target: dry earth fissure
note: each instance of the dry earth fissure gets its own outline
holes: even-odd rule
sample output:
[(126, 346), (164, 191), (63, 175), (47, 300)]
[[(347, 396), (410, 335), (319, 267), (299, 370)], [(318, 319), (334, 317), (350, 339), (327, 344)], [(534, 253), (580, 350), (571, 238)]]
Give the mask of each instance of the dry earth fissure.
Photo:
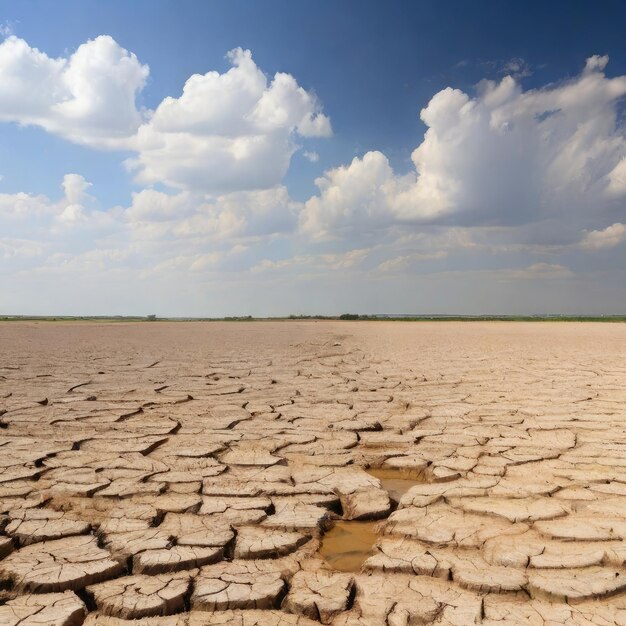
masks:
[[(626, 624), (626, 326), (614, 324), (302, 323), (10, 323), (0, 325), (0, 622), (9, 626), (199, 626), (212, 624), (259, 625), (407, 626), (415, 624)], [(343, 528), (364, 528), (374, 546), (361, 565), (339, 568), (318, 549)]]

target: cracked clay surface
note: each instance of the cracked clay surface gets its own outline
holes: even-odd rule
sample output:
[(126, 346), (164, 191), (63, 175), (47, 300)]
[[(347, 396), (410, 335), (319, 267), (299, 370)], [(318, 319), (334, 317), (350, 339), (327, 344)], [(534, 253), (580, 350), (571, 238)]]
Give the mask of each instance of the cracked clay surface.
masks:
[[(288, 322), (186, 323), (11, 322), (0, 324), (0, 622), (2, 626), (300, 626), (509, 625), (626, 625), (626, 325), (583, 323)], [(375, 524), (377, 541), (358, 572), (336, 572), (319, 553), (322, 537), (337, 521)], [(407, 489), (387, 491), (376, 476), (394, 475), (417, 477)]]

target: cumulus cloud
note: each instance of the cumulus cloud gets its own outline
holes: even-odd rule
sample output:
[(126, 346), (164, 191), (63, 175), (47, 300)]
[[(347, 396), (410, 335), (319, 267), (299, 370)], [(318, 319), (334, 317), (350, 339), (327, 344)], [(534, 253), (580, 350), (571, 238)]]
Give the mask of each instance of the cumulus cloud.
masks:
[(106, 236), (111, 230), (118, 228), (118, 220), (119, 212), (114, 209), (107, 211), (101, 211), (94, 208), (95, 200), (87, 191), (92, 185), (80, 175), (71, 173), (64, 176), (60, 186), (63, 191), (62, 196), (56, 201), (44, 195), (35, 195), (22, 192), (14, 194), (0, 194), (0, 232), (9, 237), (18, 238), (25, 244), (30, 241), (38, 249), (42, 249), (57, 239), (61, 245), (68, 245), (68, 240), (64, 237), (74, 237), (78, 248), (94, 244), (93, 238), (84, 238), (86, 232), (90, 231), (96, 237)]
[(13, 24), (10, 22), (6, 21), (1, 23), (0, 24), (0, 35), (4, 38), (6, 38), (12, 35), (13, 35)]
[(586, 60), (584, 71), (586, 73), (592, 73), (598, 71), (603, 71), (606, 67), (609, 61), (608, 55), (593, 55)]
[(291, 75), (277, 72), (270, 82), (253, 60), (251, 51), (238, 48), (227, 54), (233, 67), (223, 74), (213, 71), (203, 75), (194, 75), (188, 79), (179, 98), (168, 97), (158, 106), (150, 120), (139, 129), (134, 145), (138, 155), (127, 163), (140, 183), (164, 182), (175, 188), (216, 193), (270, 188), (279, 184), (287, 171), (291, 157), (298, 147), (295, 137), (326, 137), (332, 134), (330, 120), (322, 112), (320, 103), (313, 94), (303, 89)]
[(521, 269), (511, 269), (499, 270), (503, 277), (513, 280), (545, 280), (569, 278), (574, 275), (569, 268), (559, 264), (540, 262)]
[(136, 133), (143, 119), (134, 99), (145, 84), (149, 71), (149, 66), (140, 64), (137, 57), (120, 46), (110, 36), (100, 36), (83, 44), (67, 58), (51, 58), (22, 39), (11, 35), (0, 44), (0, 76), (4, 87), (0, 91), (0, 121), (39, 126), (50, 132), (75, 142), (99, 147), (120, 147)]
[(457, 89), (447, 88), (436, 94), (419, 115), (427, 127), (423, 142), (411, 154), (415, 170), (403, 176), (394, 172), (384, 154), (374, 151), (353, 160), (351, 164), (328, 171), (316, 181), (320, 193), (308, 201), (301, 219), (301, 228), (315, 237), (327, 237), (347, 229), (373, 231), (392, 224), (456, 223), (463, 225), (512, 225), (565, 215), (584, 223), (602, 221), (602, 214), (626, 196), (625, 166), (626, 140), (623, 129), (617, 122), (618, 102), (626, 93), (626, 75), (608, 79), (603, 72), (609, 58), (596, 56), (589, 59), (582, 73), (573, 80), (525, 92), (513, 77), (507, 76), (499, 82), (485, 81), (479, 84), (477, 95), (472, 97)]
[(185, 191), (173, 194), (147, 189), (134, 194), (130, 206), (100, 209), (96, 198), (89, 193), (92, 186), (83, 176), (73, 173), (64, 176), (60, 184), (63, 193), (59, 199), (25, 193), (0, 194), (0, 257), (11, 262), (0, 269), (0, 273), (27, 267), (38, 271), (73, 272), (105, 271), (107, 267), (152, 274), (164, 271), (171, 273), (191, 271), (199, 273), (238, 267), (244, 270), (257, 263), (264, 247), (294, 231), (301, 206), (290, 199), (285, 187), (247, 192), (235, 192), (209, 199), (200, 194)]
[(252, 268), (252, 272), (274, 271), (303, 267), (327, 270), (342, 270), (354, 268), (360, 265), (364, 259), (368, 257), (371, 252), (370, 248), (363, 248), (349, 250), (345, 252), (337, 253), (298, 255), (277, 260), (264, 259)]
[(71, 204), (79, 204), (90, 198), (89, 194), (87, 194), (87, 190), (93, 185), (79, 174), (71, 173), (65, 175), (61, 185), (64, 191), (64, 195), (67, 201)]
[(626, 196), (626, 156), (620, 160), (612, 171), (608, 174), (609, 183), (607, 189), (608, 194), (619, 198)]
[(41, 299), (41, 288), (51, 288), (56, 282), (47, 282), (46, 274), (64, 275), (74, 280), (77, 273), (82, 273), (92, 282), (96, 272), (109, 271), (121, 266), (123, 258), (129, 257), (130, 253), (124, 225), (120, 221), (120, 211), (114, 208), (104, 211), (98, 209), (96, 199), (86, 192), (91, 186), (81, 175), (67, 174), (60, 183), (61, 192), (58, 198), (26, 193), (0, 193), (0, 279), (5, 286), (5, 311), (19, 310), (15, 300), (18, 293), (26, 294), (26, 312), (36, 310), (39, 305), (57, 310), (64, 307), (65, 299), (71, 294), (66, 291), (62, 297), (53, 293)]
[(530, 66), (523, 58), (516, 57), (505, 62), (500, 73), (520, 79), (532, 75), (532, 70)]
[(287, 189), (282, 185), (264, 190), (232, 192), (208, 199), (202, 195), (187, 191), (171, 194), (148, 189), (133, 194), (132, 202), (125, 215), (136, 236), (151, 239), (178, 238), (200, 238), (217, 239), (270, 236), (292, 232), (295, 228), (301, 205), (290, 199)]
[(0, 238), (0, 258), (8, 259), (15, 258), (29, 258), (40, 257), (44, 254), (45, 246), (39, 242), (23, 239), (7, 238)]
[(338, 236), (352, 230), (358, 230), (363, 226), (367, 228), (386, 227), (389, 223), (390, 203), (396, 186), (396, 179), (387, 158), (381, 152), (367, 152), (362, 159), (356, 158), (347, 166), (342, 166), (327, 172), (315, 181), (321, 193), (309, 199), (301, 216), (301, 226), (303, 231), (316, 237)]
[(587, 233), (580, 243), (581, 248), (589, 250), (595, 250), (607, 248), (611, 248), (616, 246), (626, 239), (626, 225), (621, 223), (615, 223), (602, 230), (595, 230)]
[[(47, 271), (102, 270), (109, 261), (112, 268), (127, 262), (128, 270), (182, 272), (201, 272), (237, 266), (244, 270), (257, 263), (267, 244), (293, 234), (301, 205), (290, 199), (286, 188), (281, 186), (265, 190), (232, 193), (208, 199), (202, 195), (186, 191), (171, 194), (147, 188), (134, 194), (130, 206), (99, 210), (96, 198), (89, 193), (92, 186), (83, 176), (72, 173), (64, 176), (60, 186), (63, 192), (59, 199), (25, 193), (0, 194), (0, 257), (21, 263), (36, 264)], [(324, 256), (326, 266), (356, 263), (355, 253), (344, 257)]]
[(440, 259), (447, 256), (447, 252), (443, 250), (429, 253), (417, 252), (392, 258), (379, 264), (377, 270), (383, 272), (391, 272), (404, 270), (408, 268), (413, 264), (420, 261)]
[(138, 109), (136, 101), (148, 78), (150, 69), (108, 35), (87, 41), (68, 57), (52, 58), (20, 38), (10, 36), (0, 44), (0, 78), (4, 86), (0, 92), (0, 121), (39, 126), (70, 141), (98, 148), (131, 150), (137, 154), (126, 162), (140, 184), (162, 183), (175, 188), (217, 195), (234, 191), (266, 189), (280, 184), (289, 166), (292, 155), (300, 147), (296, 139), (331, 136), (331, 124), (315, 94), (302, 88), (291, 74), (277, 72), (270, 81), (254, 61), (249, 50), (235, 49), (227, 54), (232, 68), (221, 74), (215, 71), (191, 76), (186, 82), (179, 98), (167, 97), (152, 111)]
[(70, 252), (55, 252), (47, 257), (44, 264), (37, 271), (41, 273), (71, 274), (84, 273), (91, 274), (109, 271), (123, 267), (132, 254), (130, 250), (117, 248), (99, 248), (76, 253)]

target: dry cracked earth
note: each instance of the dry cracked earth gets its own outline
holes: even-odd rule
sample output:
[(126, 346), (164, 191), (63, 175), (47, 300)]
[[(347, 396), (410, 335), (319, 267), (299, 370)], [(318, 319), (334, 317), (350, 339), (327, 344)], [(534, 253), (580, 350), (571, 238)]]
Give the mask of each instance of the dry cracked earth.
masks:
[[(626, 624), (626, 325), (608, 324), (262, 322), (244, 323), (10, 323), (0, 324), (0, 625), (5, 626), (145, 626), (263, 625), (404, 626), (421, 624), (490, 625)], [(318, 550), (337, 521), (375, 520), (375, 544), (357, 571), (336, 571)], [(412, 478), (411, 488), (394, 498), (371, 469)]]

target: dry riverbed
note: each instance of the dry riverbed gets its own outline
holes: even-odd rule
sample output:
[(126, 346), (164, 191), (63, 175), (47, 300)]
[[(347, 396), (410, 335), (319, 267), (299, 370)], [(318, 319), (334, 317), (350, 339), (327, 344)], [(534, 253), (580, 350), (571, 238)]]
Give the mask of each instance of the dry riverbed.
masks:
[(0, 626), (280, 626), (326, 624), (337, 626), (410, 626), (418, 624), (538, 624), (626, 624), (626, 325), (581, 323), (405, 323), (381, 322), (121, 323), (13, 322), (0, 324)]

